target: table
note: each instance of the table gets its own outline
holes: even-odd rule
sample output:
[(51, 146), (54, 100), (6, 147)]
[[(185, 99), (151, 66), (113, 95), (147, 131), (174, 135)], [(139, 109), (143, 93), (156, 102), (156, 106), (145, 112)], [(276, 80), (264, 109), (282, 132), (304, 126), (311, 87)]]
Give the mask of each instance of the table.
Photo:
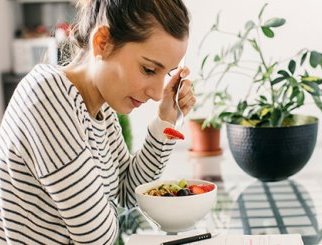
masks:
[[(201, 178), (215, 182), (218, 187), (217, 202), (209, 214), (195, 226), (194, 232), (198, 231), (202, 232), (213, 231), (229, 234), (274, 234), (301, 233), (304, 245), (311, 245), (322, 244), (322, 161), (322, 151), (321, 143), (318, 142), (315, 150), (309, 162), (300, 172), (286, 180), (277, 182), (261, 182), (243, 172), (234, 161), (227, 146), (225, 147), (223, 156), (198, 158), (190, 157), (186, 147), (179, 145), (173, 154), (161, 179)], [(143, 216), (138, 209), (134, 209), (123, 212), (120, 216), (120, 233), (118, 244), (125, 244), (131, 234), (137, 233), (148, 234), (166, 234), (158, 230), (157, 226)]]

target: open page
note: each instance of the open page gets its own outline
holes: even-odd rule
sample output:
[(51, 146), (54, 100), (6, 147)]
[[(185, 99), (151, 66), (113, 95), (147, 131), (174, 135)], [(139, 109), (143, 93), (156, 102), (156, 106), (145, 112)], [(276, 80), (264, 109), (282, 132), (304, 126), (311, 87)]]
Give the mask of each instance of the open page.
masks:
[[(257, 245), (304, 245), (300, 234), (283, 234), (281, 235), (221, 235), (214, 238), (208, 239), (201, 241), (192, 243), (190, 244), (197, 245)], [(153, 245), (159, 245), (163, 242), (169, 241), (186, 237), (182, 235), (178, 236), (151, 235), (140, 235), (134, 234), (136, 235), (132, 235), (126, 245), (142, 245), (146, 244)]]

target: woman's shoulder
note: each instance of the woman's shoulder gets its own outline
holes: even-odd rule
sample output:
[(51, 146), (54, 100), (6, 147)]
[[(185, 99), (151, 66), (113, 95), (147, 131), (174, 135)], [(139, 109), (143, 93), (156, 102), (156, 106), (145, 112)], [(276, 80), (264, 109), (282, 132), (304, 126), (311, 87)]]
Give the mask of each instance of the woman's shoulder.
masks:
[(17, 93), (22, 100), (25, 101), (27, 107), (29, 108), (41, 105), (45, 107), (49, 106), (54, 107), (67, 107), (71, 108), (71, 109), (75, 107), (75, 96), (77, 96), (77, 92), (73, 92), (73, 86), (71, 83), (58, 68), (52, 65), (46, 64), (38, 64), (24, 77), (18, 85), (17, 89)]
[(25, 83), (28, 83), (31, 88), (43, 87), (45, 89), (46, 87), (51, 88), (46, 91), (50, 91), (50, 89), (61, 89), (68, 91), (72, 85), (71, 83), (64, 74), (64, 73), (59, 70), (59, 68), (49, 64), (38, 64), (24, 77)]

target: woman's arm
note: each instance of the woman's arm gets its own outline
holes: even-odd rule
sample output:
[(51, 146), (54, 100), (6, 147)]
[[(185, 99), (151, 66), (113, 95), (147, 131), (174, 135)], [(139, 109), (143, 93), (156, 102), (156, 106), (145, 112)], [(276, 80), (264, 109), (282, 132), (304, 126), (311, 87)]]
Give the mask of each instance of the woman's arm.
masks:
[(119, 194), (119, 202), (121, 206), (130, 208), (136, 205), (136, 201), (134, 191), (137, 186), (143, 183), (146, 183), (159, 178), (163, 171), (166, 163), (169, 159), (171, 153), (176, 141), (167, 139), (163, 134), (164, 127), (174, 127), (170, 123), (160, 120), (162, 119), (156, 118), (149, 126), (147, 135), (144, 143), (142, 149), (137, 152), (133, 155), (130, 155), (122, 136), (120, 127), (118, 123), (116, 124), (117, 130), (118, 147), (119, 171), (119, 179), (120, 183)]

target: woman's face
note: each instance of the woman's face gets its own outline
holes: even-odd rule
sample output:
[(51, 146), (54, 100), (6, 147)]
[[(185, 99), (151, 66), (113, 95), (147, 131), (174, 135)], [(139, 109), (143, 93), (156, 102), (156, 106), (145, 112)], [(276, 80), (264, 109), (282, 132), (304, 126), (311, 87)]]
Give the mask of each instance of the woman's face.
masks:
[(187, 46), (187, 39), (183, 40), (179, 40), (160, 30), (156, 30), (149, 39), (141, 43), (128, 43), (121, 48), (107, 56), (100, 62), (96, 62), (95, 67), (94, 82), (101, 97), (107, 103), (116, 111), (123, 114), (127, 114), (144, 103), (151, 99), (158, 101), (162, 98), (162, 94), (164, 85), (164, 80), (168, 72), (176, 68), (186, 52)]

